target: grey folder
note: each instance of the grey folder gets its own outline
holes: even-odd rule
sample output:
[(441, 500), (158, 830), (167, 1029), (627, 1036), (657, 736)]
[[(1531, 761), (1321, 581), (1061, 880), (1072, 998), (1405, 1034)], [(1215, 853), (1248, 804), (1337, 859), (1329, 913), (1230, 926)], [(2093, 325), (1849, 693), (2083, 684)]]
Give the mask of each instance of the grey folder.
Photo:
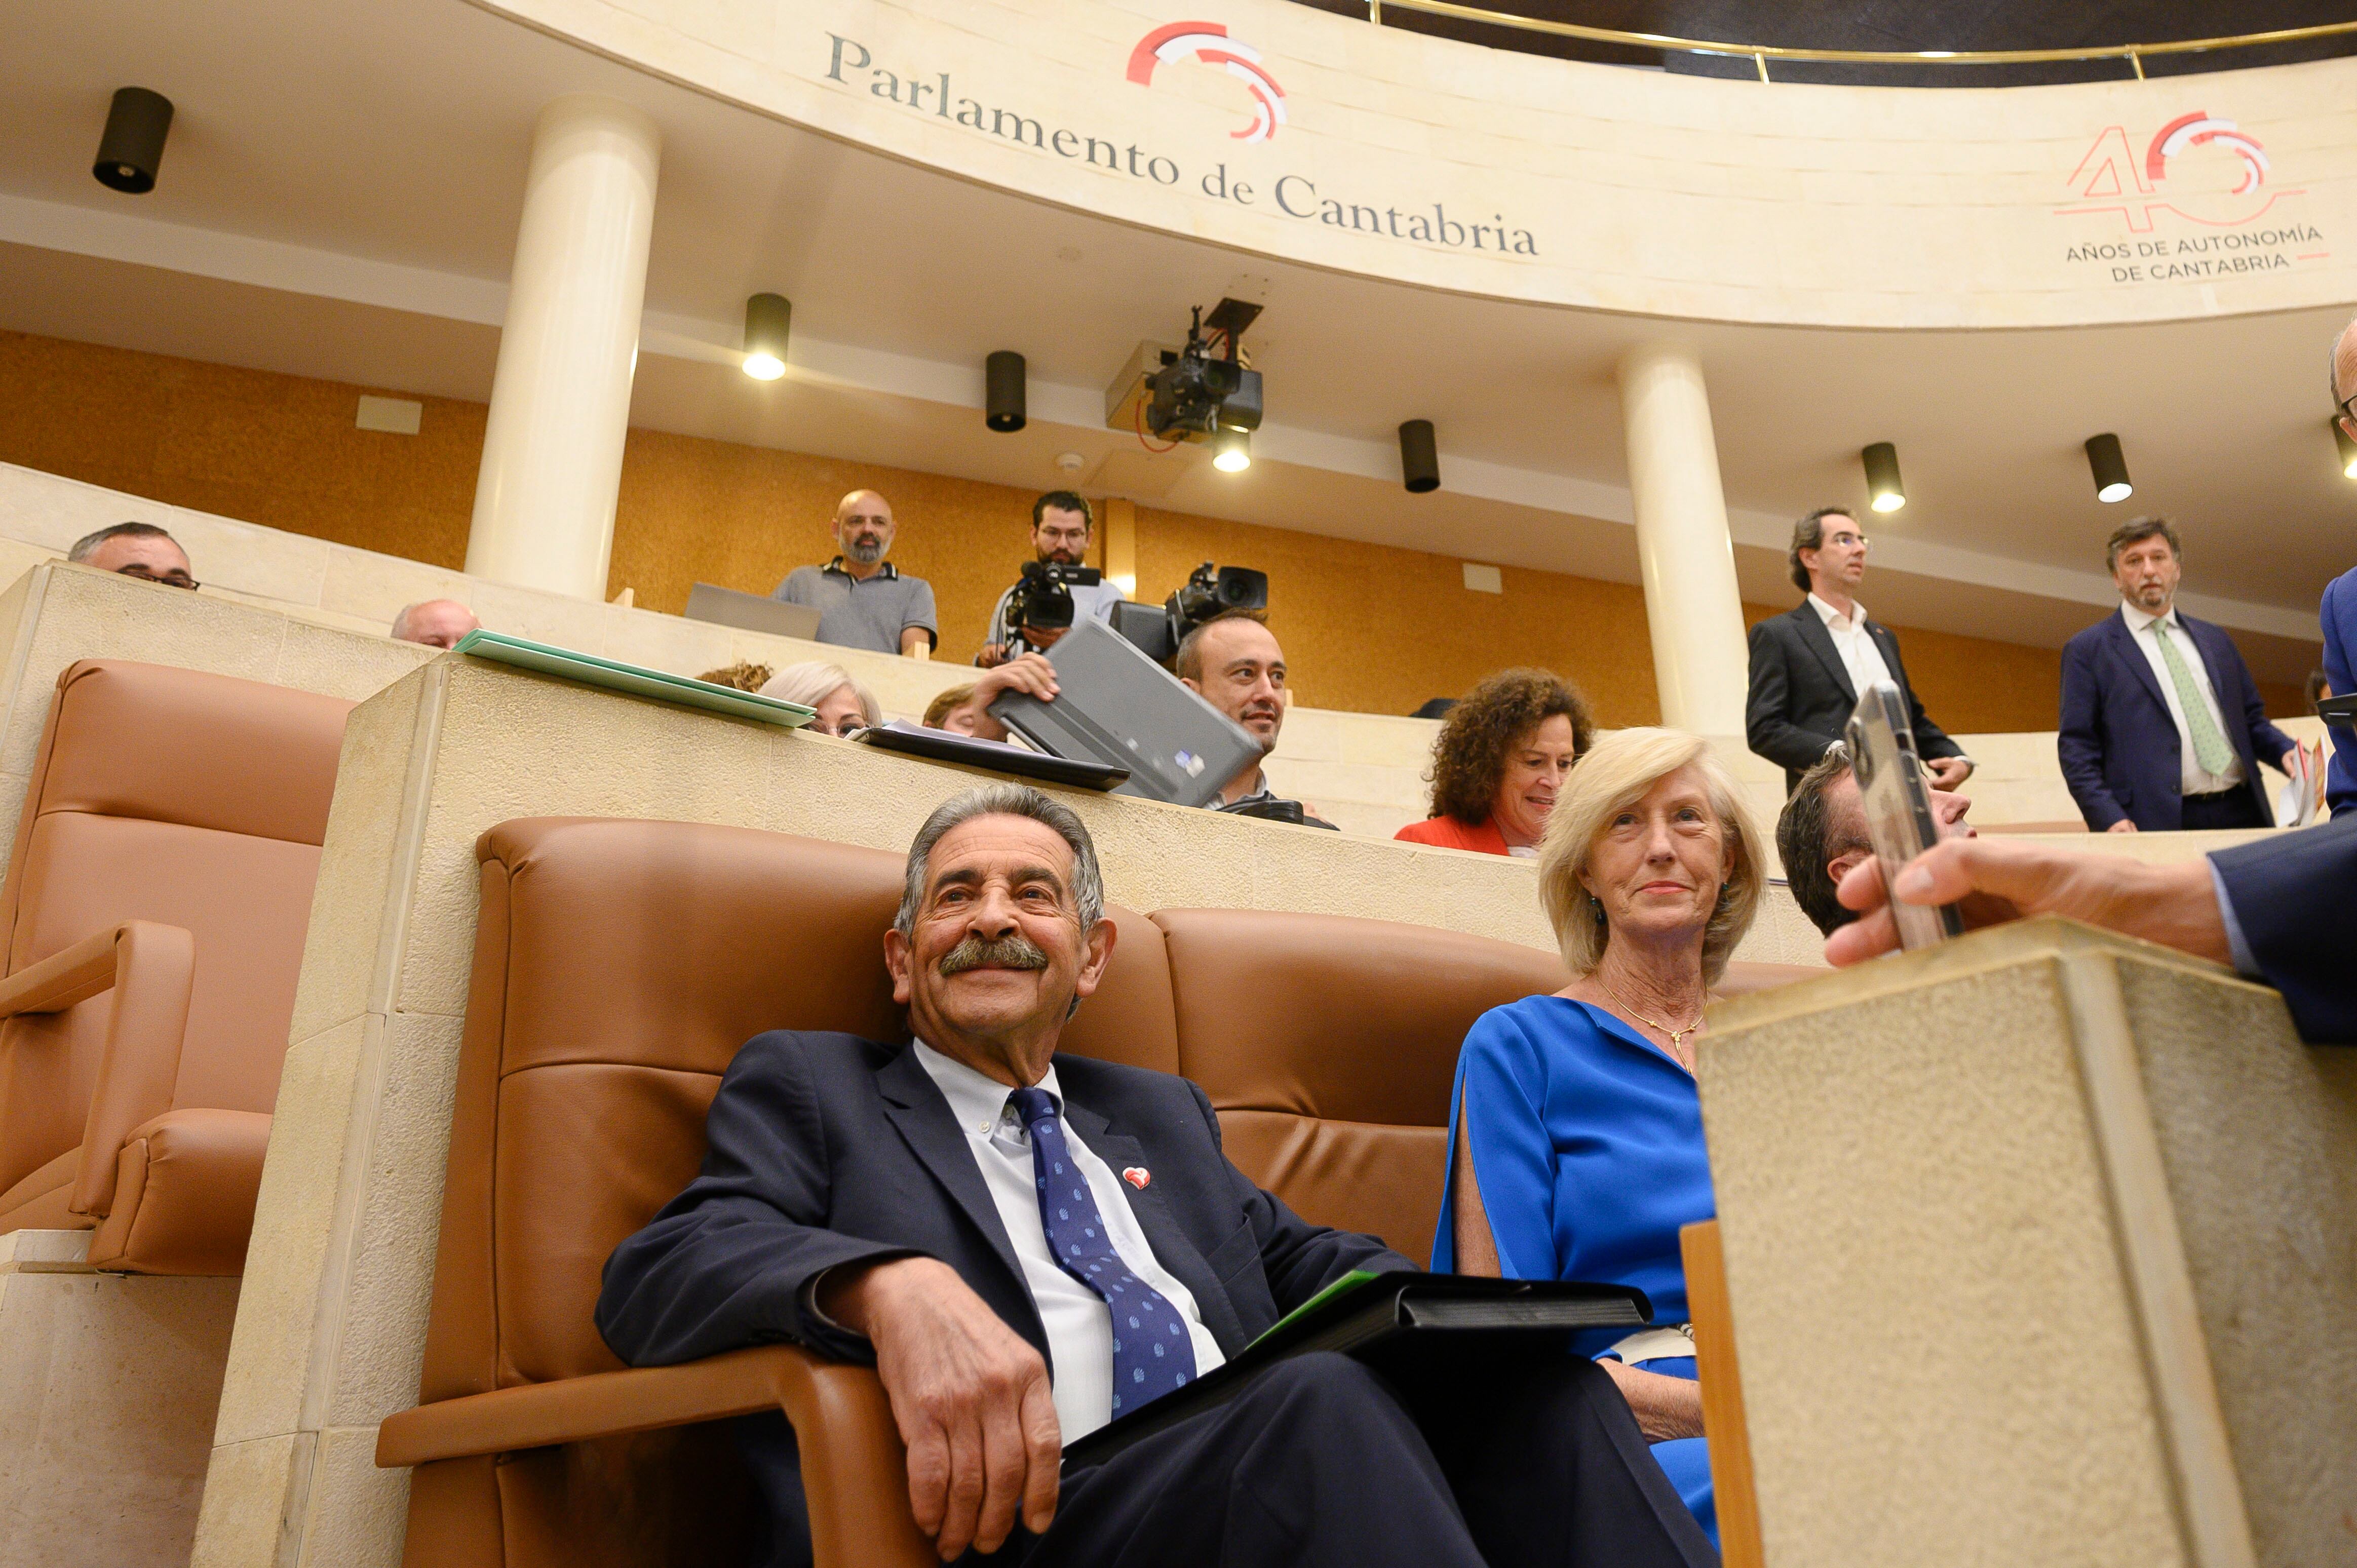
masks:
[(764, 633), (808, 640), (815, 639), (821, 615), (820, 610), (697, 581), (693, 586), (684, 612), (684, 618)]
[(1045, 654), (1056, 671), (1060, 695), (1050, 703), (1010, 692), (991, 703), (992, 714), (1052, 757), (1099, 761), (1129, 769), (1130, 779), (1112, 791), (1199, 808), (1215, 798), (1230, 779), (1262, 757), (1259, 742), (1103, 623), (1091, 618), (1081, 620)]

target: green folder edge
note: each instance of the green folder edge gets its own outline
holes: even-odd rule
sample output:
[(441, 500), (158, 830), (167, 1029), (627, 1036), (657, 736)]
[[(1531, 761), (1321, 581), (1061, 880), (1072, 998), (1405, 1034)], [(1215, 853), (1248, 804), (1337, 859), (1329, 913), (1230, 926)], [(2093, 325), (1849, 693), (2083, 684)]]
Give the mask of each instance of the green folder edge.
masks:
[(1351, 1270), (1337, 1279), (1282, 1318), (1246, 1347), (1247, 1351), (1339, 1295), (1354, 1290), (1364, 1283), (1383, 1277), (1378, 1273), (1363, 1270)]
[(815, 718), (815, 710), (809, 706), (479, 628), (461, 639), (455, 651), (607, 689), (790, 728), (803, 726)]

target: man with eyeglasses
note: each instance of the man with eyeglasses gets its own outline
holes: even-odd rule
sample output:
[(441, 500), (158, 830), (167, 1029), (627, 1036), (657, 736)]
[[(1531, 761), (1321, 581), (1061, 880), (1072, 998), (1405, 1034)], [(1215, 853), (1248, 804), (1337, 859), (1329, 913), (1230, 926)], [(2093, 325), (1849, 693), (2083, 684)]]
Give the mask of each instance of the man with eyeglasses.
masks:
[(1843, 736), (1859, 692), (1869, 682), (1887, 678), (1897, 684), (1911, 722), (1916, 746), (1937, 789), (1954, 791), (1971, 773), (1975, 765), (1925, 712), (1911, 692), (1894, 634), (1871, 618), (1855, 596), (1865, 569), (1869, 541), (1846, 509), (1824, 507), (1796, 522), (1787, 560), (1792, 582), (1808, 596), (1798, 608), (1760, 623), (1750, 630), (1747, 736), (1751, 751), (1785, 768), (1788, 793)]
[(164, 528), (144, 522), (127, 521), (95, 531), (74, 542), (67, 560), (103, 571), (191, 591), (199, 587), (186, 554)]

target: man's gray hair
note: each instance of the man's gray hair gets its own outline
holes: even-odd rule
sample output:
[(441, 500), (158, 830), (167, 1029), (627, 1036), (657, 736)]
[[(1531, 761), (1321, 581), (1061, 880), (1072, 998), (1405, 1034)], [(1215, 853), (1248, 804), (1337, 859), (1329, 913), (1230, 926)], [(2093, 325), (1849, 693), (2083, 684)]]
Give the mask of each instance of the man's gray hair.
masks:
[(70, 547), (67, 558), (70, 563), (86, 563), (104, 542), (118, 537), (161, 538), (177, 544), (166, 529), (153, 524), (137, 521), (127, 521), (99, 529), (81, 538)]
[(912, 842), (907, 860), (903, 894), (893, 926), (905, 936), (910, 935), (928, 885), (930, 855), (939, 841), (952, 830), (978, 818), (999, 815), (1026, 818), (1047, 825), (1067, 843), (1073, 854), (1071, 895), (1075, 903), (1080, 929), (1084, 935), (1103, 918), (1104, 903), (1100, 868), (1091, 837), (1076, 813), (1037, 789), (1017, 783), (1003, 782), (972, 788), (944, 801), (926, 821)]

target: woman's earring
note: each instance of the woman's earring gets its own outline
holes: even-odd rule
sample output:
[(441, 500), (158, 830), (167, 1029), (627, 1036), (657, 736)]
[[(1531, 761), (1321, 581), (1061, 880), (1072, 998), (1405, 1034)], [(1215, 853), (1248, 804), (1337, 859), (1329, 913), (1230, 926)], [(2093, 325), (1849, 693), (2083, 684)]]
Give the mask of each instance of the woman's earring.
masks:
[(1599, 928), (1607, 924), (1606, 913), (1599, 898), (1591, 894), (1591, 902), (1595, 922)]

